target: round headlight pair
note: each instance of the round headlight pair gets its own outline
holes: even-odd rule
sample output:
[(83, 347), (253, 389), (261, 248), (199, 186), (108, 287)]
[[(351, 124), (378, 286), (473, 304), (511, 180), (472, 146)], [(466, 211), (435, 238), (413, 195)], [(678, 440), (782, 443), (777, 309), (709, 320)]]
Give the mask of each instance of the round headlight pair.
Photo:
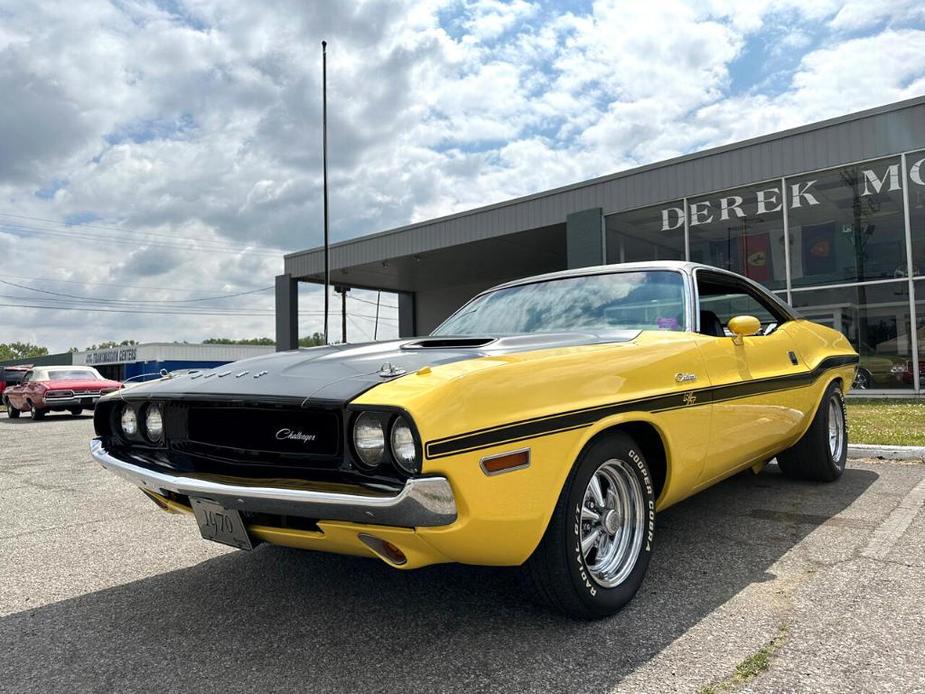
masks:
[[(156, 442), (162, 438), (163, 432), (163, 417), (159, 406), (152, 404), (145, 407), (145, 434), (149, 441)], [(138, 435), (138, 418), (135, 408), (131, 405), (124, 405), (122, 412), (120, 422), (123, 433), (129, 437), (134, 437)]]
[(386, 458), (387, 433), (393, 460), (400, 469), (410, 475), (421, 471), (414, 434), (407, 419), (401, 415), (396, 416), (389, 427), (389, 415), (385, 413), (363, 412), (355, 420), (353, 431), (354, 448), (363, 466), (372, 469), (379, 465)]

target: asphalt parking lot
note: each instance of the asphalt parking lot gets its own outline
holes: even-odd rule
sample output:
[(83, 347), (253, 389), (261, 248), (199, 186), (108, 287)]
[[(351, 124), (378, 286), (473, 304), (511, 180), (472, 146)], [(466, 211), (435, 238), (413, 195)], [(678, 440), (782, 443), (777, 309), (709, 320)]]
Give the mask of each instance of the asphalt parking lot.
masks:
[(770, 667), (739, 688), (751, 692), (925, 691), (925, 464), (852, 461), (840, 482), (823, 486), (787, 480), (771, 465), (760, 475), (742, 474), (659, 515), (658, 546), (642, 590), (623, 613), (596, 623), (575, 623), (535, 607), (521, 594), (514, 570), (442, 565), (405, 574), (371, 560), (322, 555), (266, 546), (245, 553), (202, 541), (191, 519), (163, 513), (127, 483), (103, 471), (88, 457), (91, 417), (50, 416), (45, 422), (0, 417), (0, 691), (327, 691), (362, 692), (430, 691), (633, 692), (723, 690), (740, 663), (761, 652), (770, 653)]

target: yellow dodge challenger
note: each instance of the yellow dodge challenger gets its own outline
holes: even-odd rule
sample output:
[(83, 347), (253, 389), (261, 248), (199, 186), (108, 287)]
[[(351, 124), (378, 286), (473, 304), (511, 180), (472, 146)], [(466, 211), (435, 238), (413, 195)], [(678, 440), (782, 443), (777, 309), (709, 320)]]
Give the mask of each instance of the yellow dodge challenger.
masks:
[(105, 396), (96, 407), (92, 456), (106, 468), (132, 482), (165, 511), (193, 514), (203, 537), (247, 550), (262, 542), (307, 549), (375, 557), (393, 567), (409, 569), (442, 562), (519, 566), (537, 597), (572, 616), (591, 619), (612, 614), (628, 602), (640, 586), (656, 542), (656, 513), (739, 471), (759, 467), (774, 457), (788, 477), (830, 482), (842, 475), (848, 450), (844, 395), (853, 382), (859, 357), (841, 333), (807, 321), (758, 284), (730, 272), (689, 262), (649, 262), (585, 268), (513, 281), (478, 294), (427, 337), (376, 343), (336, 345), (266, 355), (212, 370), (163, 379)]

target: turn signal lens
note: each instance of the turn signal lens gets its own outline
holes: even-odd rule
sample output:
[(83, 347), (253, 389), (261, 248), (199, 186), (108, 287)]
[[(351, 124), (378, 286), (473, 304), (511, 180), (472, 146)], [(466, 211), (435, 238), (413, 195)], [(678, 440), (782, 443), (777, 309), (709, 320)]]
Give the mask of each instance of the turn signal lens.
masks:
[(158, 441), (162, 438), (163, 432), (163, 420), (161, 411), (159, 406), (155, 405), (149, 405), (146, 411), (145, 422), (145, 427), (147, 438), (152, 442)]
[(385, 451), (386, 439), (385, 428), (381, 416), (368, 412), (363, 412), (357, 418), (354, 424), (353, 433), (354, 446), (361, 463), (370, 468), (377, 466), (383, 459)]
[(515, 451), (481, 459), (481, 466), (484, 473), (489, 476), (524, 468), (529, 467), (530, 463), (530, 452), (529, 449)]
[(410, 475), (418, 473), (420, 468), (414, 436), (409, 424), (403, 416), (398, 416), (393, 423), (391, 430), (391, 450), (396, 463), (403, 471)]
[(135, 411), (130, 405), (126, 405), (122, 411), (121, 420), (121, 426), (123, 433), (129, 436), (136, 436), (138, 429), (137, 419)]

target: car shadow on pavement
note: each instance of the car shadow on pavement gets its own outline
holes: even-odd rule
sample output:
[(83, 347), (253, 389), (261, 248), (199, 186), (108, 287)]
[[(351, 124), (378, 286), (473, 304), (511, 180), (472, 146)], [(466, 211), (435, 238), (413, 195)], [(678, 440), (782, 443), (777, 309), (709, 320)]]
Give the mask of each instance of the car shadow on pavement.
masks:
[(232, 552), (191, 567), (0, 618), (0, 638), (5, 652), (0, 661), (0, 689), (11, 691), (135, 690), (284, 691), (604, 691), (660, 652), (692, 626), (752, 583), (771, 580), (770, 566), (817, 527), (850, 505), (878, 478), (875, 472), (850, 468), (836, 484), (822, 485), (789, 481), (772, 465), (762, 475), (740, 474), (659, 515), (656, 549), (646, 580), (637, 596), (619, 615), (593, 623), (575, 622), (532, 605), (518, 585), (516, 570), (448, 565), (407, 572), (393, 571), (377, 561), (261, 546), (253, 552)]

